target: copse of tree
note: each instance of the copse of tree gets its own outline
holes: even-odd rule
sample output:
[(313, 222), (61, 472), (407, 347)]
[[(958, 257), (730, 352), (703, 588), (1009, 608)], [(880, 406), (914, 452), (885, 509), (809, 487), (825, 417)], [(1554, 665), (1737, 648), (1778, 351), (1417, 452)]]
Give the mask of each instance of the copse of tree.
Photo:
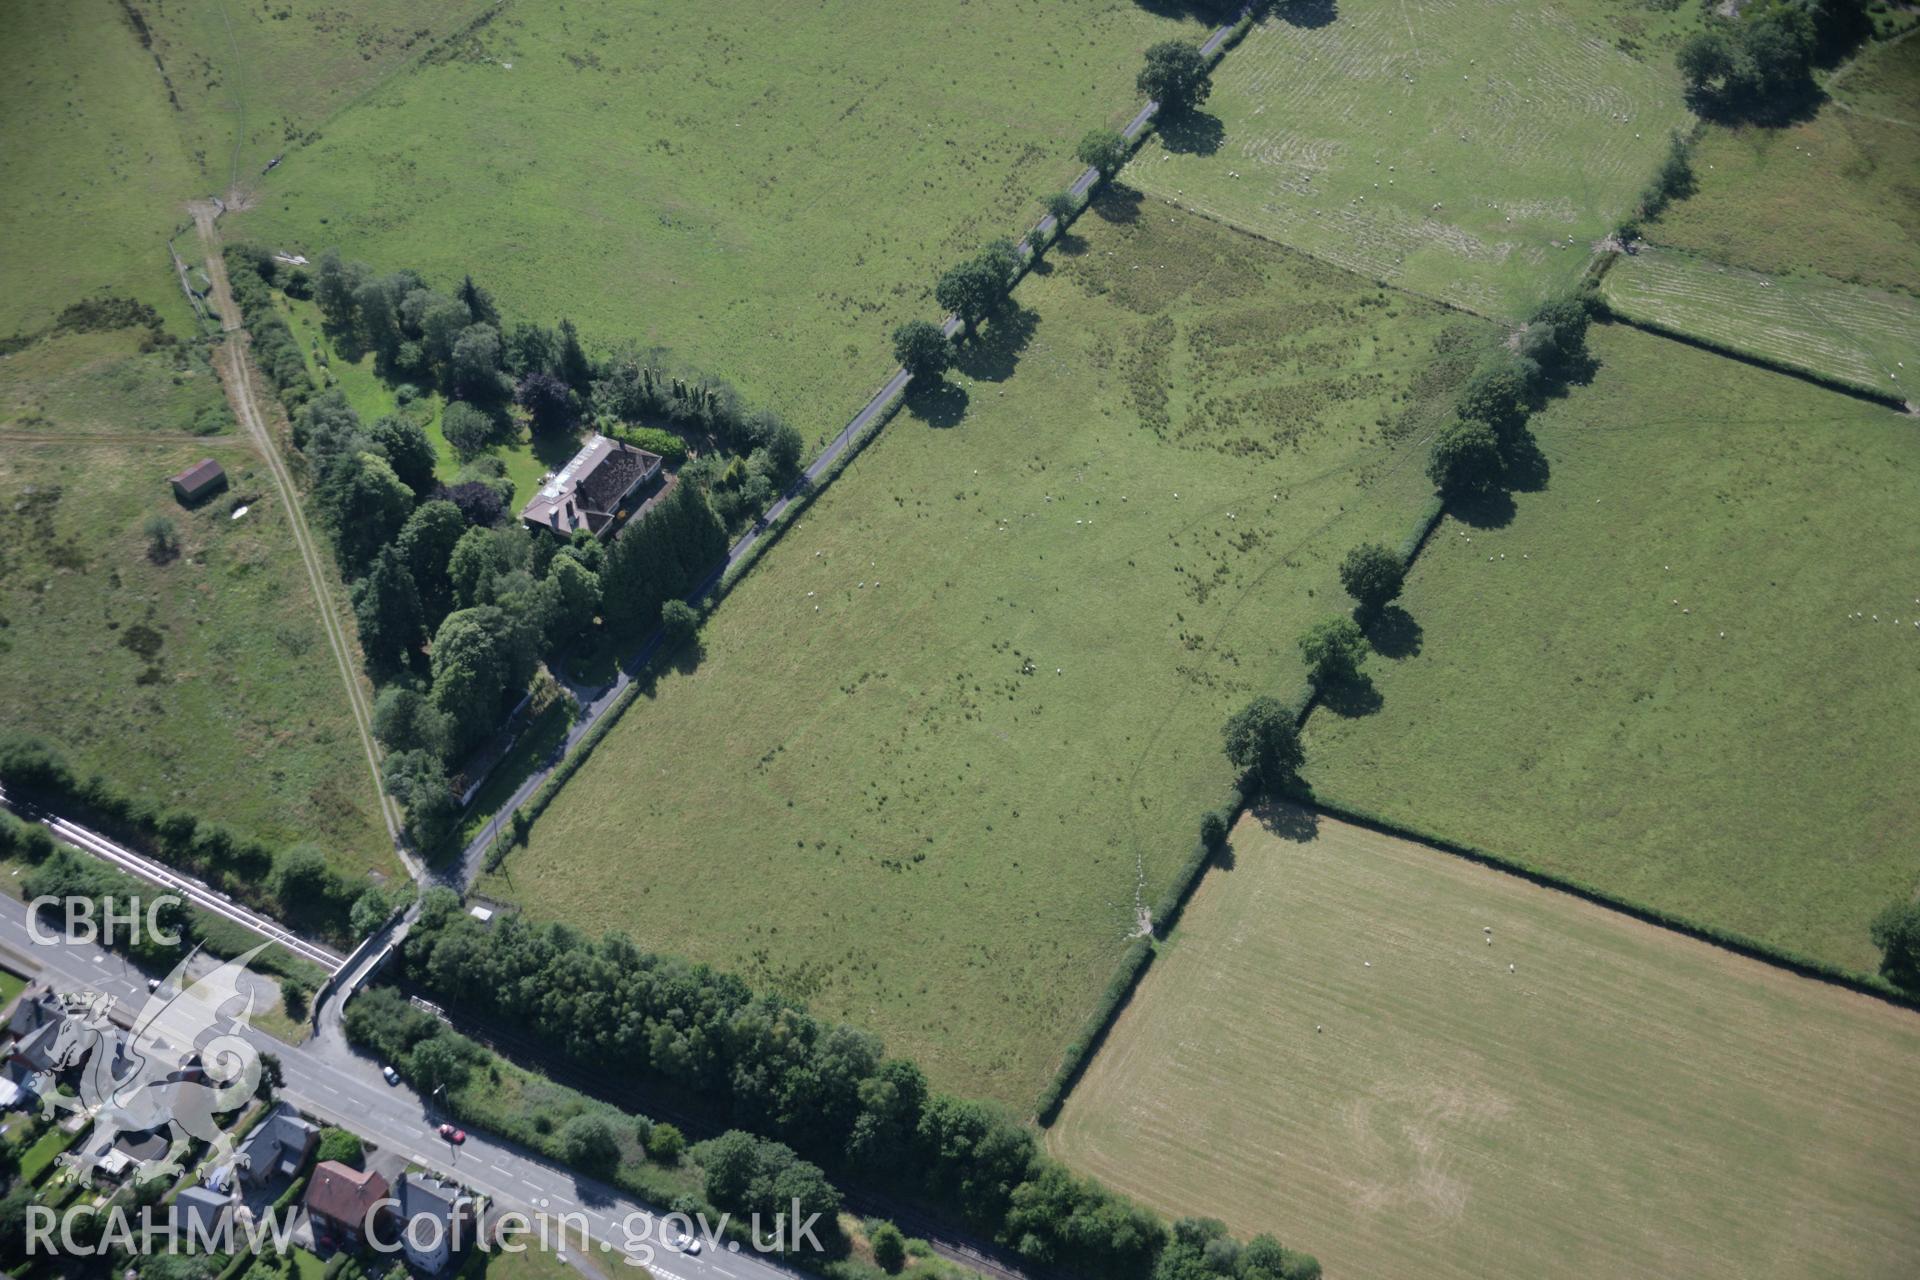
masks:
[(936, 284), (935, 297), (938, 304), (960, 320), (968, 334), (1000, 305), (1006, 294), (1010, 279), (1003, 264), (984, 253), (951, 268), (942, 275)]
[(1503, 444), (1517, 439), (1524, 430), (1529, 414), (1527, 377), (1523, 368), (1512, 361), (1503, 361), (1477, 371), (1463, 389), (1457, 406), (1460, 417), (1485, 423)]
[(426, 496), (435, 486), (436, 455), (431, 441), (419, 423), (404, 415), (387, 415), (376, 421), (366, 433), (376, 452), (386, 460), (396, 475), (417, 499)]
[(601, 573), (603, 617), (616, 632), (633, 638), (644, 635), (661, 620), (661, 609), (668, 600), (685, 597), (724, 556), (727, 543), (725, 528), (698, 486), (682, 482), (650, 509), (645, 516), (624, 528), (608, 547), (605, 566)]
[(1263, 790), (1274, 791), (1292, 782), (1305, 759), (1294, 710), (1271, 696), (1256, 696), (1245, 708), (1231, 716), (1223, 728), (1224, 748), (1230, 763), (1247, 775)]
[(1209, 97), (1211, 88), (1210, 70), (1207, 60), (1194, 43), (1174, 40), (1157, 43), (1147, 50), (1144, 64), (1136, 79), (1137, 91), (1158, 104), (1162, 116), (1177, 117), (1191, 111)]
[(1496, 488), (1503, 473), (1503, 464), (1498, 442), (1491, 428), (1481, 421), (1470, 419), (1455, 419), (1441, 429), (1434, 440), (1427, 467), (1427, 475), (1444, 496), (1451, 499), (1472, 498)]
[(1215, 1219), (1185, 1218), (1173, 1222), (1170, 1237), (1155, 1272), (1155, 1280), (1320, 1280), (1321, 1265), (1310, 1255), (1287, 1249), (1270, 1235), (1258, 1235), (1243, 1246), (1229, 1235), (1224, 1224)]
[(1713, 20), (1708, 28), (1689, 37), (1676, 51), (1676, 63), (1691, 99), (1706, 112), (1765, 120), (1775, 119), (1815, 91), (1810, 72), (1823, 47), (1849, 44), (1862, 33), (1861, 6), (1853, 0), (1771, 0), (1747, 6), (1731, 19)]
[(876, 1265), (889, 1274), (896, 1274), (904, 1267), (907, 1256), (904, 1237), (898, 1227), (890, 1222), (883, 1221), (875, 1224), (869, 1235), (868, 1242)]
[(950, 366), (953, 355), (952, 344), (939, 325), (923, 320), (913, 320), (898, 326), (893, 332), (893, 354), (902, 367), (916, 380), (934, 381), (940, 378)]
[(1064, 231), (1067, 225), (1077, 213), (1079, 208), (1079, 201), (1071, 192), (1062, 190), (1047, 197), (1045, 204), (1046, 211), (1054, 219), (1058, 229)]
[(1084, 134), (1076, 150), (1076, 157), (1084, 164), (1096, 170), (1103, 179), (1112, 177), (1125, 163), (1129, 153), (1129, 142), (1117, 131), (1106, 128), (1097, 128)]
[(1339, 574), (1342, 585), (1363, 614), (1373, 615), (1399, 595), (1404, 582), (1406, 570), (1398, 555), (1382, 544), (1366, 543), (1351, 548), (1341, 563)]
[(664, 643), (667, 651), (672, 652), (687, 643), (697, 634), (700, 624), (700, 615), (697, 609), (683, 600), (676, 599), (665, 602), (661, 610), (661, 621)]
[(1324, 689), (1353, 682), (1359, 678), (1369, 647), (1361, 628), (1349, 617), (1330, 617), (1314, 624), (1303, 633), (1298, 643), (1303, 658), (1309, 668), (1309, 677), (1317, 688)]

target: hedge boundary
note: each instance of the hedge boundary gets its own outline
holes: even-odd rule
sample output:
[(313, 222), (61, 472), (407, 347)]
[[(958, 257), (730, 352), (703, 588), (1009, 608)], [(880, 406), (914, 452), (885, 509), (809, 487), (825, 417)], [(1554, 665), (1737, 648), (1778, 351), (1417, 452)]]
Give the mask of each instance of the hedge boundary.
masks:
[(1379, 833), (1409, 840), (1570, 895), (1639, 920), (1801, 976), (1878, 998), (1900, 1007), (1920, 1011), (1920, 993), (1908, 993), (1881, 976), (1862, 973), (1678, 913), (1656, 907), (1543, 868), (1521, 857), (1499, 853), (1421, 829), (1335, 798), (1304, 793), (1296, 798), (1320, 812)]
[[(1037, 1097), (1035, 1117), (1041, 1128), (1050, 1126), (1124, 1010), (1151, 961), (1151, 947), (1145, 957), (1136, 954), (1142, 944), (1151, 944), (1152, 938), (1144, 938), (1124, 955), (1105, 993), (1089, 1015), (1081, 1033), (1070, 1044), (1053, 1077)], [(1197, 834), (1195, 848), (1153, 908), (1154, 937), (1164, 938), (1174, 929), (1194, 891), (1220, 852)], [(1403, 566), (1409, 569), (1446, 514), (1445, 501), (1436, 494), (1430, 498), (1397, 550)], [(1218, 816), (1229, 834), (1253, 798), (1238, 784), (1231, 786), (1222, 805), (1201, 812), (1197, 832), (1209, 816)], [(1288, 702), (1295, 707), (1295, 726), (1303, 727), (1320, 698), (1309, 683)]]
[(1659, 322), (1637, 318), (1622, 312), (1599, 291), (1593, 297), (1602, 314), (1607, 320), (1763, 370), (1795, 378), (1831, 391), (1910, 415), (1917, 411), (1908, 401), (1828, 374), (1785, 364), (1762, 355), (1739, 349), (1718, 341), (1682, 331)]

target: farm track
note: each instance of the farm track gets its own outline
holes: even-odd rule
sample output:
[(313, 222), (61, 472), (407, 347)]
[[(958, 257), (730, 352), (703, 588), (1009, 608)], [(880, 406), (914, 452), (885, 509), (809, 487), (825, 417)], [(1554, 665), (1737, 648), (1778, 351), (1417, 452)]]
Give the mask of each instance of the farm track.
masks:
[(360, 736), (381, 812), (396, 852), (412, 877), (419, 880), (424, 871), (405, 847), (401, 834), (399, 806), (387, 795), (381, 781), (379, 752), (373, 740), (370, 702), (360, 684), (352, 647), (329, 592), (323, 563), (299, 501), (297, 486), (255, 399), (246, 332), (230, 290), (216, 220), (220, 210), (213, 204), (197, 201), (191, 206), (195, 225), (207, 253), (206, 268), (211, 284), (210, 294), (227, 338), (217, 366), (237, 417), (267, 463), (304, 564), (315, 603), (341, 675)]

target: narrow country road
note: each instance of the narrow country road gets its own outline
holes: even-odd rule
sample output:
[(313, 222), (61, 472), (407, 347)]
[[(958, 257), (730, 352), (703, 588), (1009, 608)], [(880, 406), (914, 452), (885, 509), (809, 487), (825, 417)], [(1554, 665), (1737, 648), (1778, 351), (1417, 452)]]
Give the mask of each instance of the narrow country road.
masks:
[(190, 207), (206, 256), (206, 271), (211, 282), (210, 298), (227, 336), (221, 357), (215, 361), (236, 415), (266, 461), (304, 564), (311, 590), (346, 690), (368, 765), (380, 810), (396, 853), (412, 878), (419, 881), (424, 871), (402, 841), (400, 808), (381, 784), (379, 753), (373, 738), (371, 704), (360, 682), (353, 647), (335, 608), (320, 552), (308, 526), (293, 478), (256, 400), (246, 332), (226, 274), (217, 224), (220, 208), (215, 202), (195, 201)]

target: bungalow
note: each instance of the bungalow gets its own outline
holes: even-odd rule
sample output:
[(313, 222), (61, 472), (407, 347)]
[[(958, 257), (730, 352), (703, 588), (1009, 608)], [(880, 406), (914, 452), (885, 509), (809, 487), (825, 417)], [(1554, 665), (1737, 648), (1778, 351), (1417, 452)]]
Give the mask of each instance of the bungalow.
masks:
[(241, 1179), (249, 1185), (257, 1186), (279, 1176), (290, 1179), (296, 1176), (318, 1142), (318, 1129), (284, 1104), (280, 1104), (272, 1114), (255, 1126), (237, 1151)]
[(202, 1186), (190, 1186), (178, 1193), (174, 1203), (172, 1224), (176, 1240), (183, 1242), (212, 1242), (220, 1240), (224, 1220), (235, 1205), (230, 1195)]
[(400, 1230), (405, 1255), (412, 1267), (430, 1274), (438, 1274), (448, 1266), (454, 1243), (465, 1238), (473, 1201), (460, 1187), (418, 1173), (407, 1173), (401, 1177), (397, 1191), (401, 1219)]
[(521, 513), (521, 518), (528, 527), (546, 529), (568, 539), (578, 529), (587, 528), (596, 538), (606, 538), (622, 515), (629, 499), (661, 471), (661, 456), (595, 433), (562, 469), (545, 477), (540, 488)]
[(225, 488), (227, 482), (224, 470), (216, 460), (206, 458), (184, 471), (169, 478), (176, 498), (182, 505), (192, 505)]
[(355, 1170), (340, 1162), (324, 1161), (315, 1167), (305, 1198), (316, 1242), (354, 1252), (365, 1242), (370, 1216), (378, 1213), (389, 1194), (389, 1182), (378, 1172)]

